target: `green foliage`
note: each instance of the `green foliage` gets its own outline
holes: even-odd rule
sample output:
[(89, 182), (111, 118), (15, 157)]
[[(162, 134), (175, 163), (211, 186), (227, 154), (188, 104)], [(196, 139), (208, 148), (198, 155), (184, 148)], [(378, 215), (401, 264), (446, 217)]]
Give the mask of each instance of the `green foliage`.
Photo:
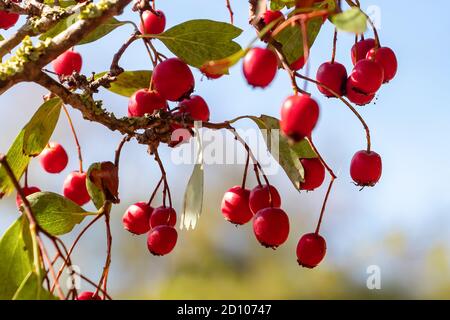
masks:
[(270, 9), (273, 10), (280, 10), (284, 8), (285, 7), (290, 8), (295, 6), (296, 2), (296, 0), (271, 0), (270, 5)]
[(87, 176), (86, 183), (87, 189), (92, 201), (98, 210), (99, 209), (103, 206), (103, 205), (105, 201), (105, 195), (103, 191), (93, 183), (89, 177), (90, 177), (93, 170), (101, 170), (101, 163), (93, 163), (89, 168), (87, 172)]
[(36, 273), (31, 270), (24, 279), (17, 291), (14, 295), (12, 299), (15, 300), (57, 300), (57, 298), (48, 291), (42, 288), (42, 281)]
[[(152, 74), (152, 71), (139, 70), (137, 71), (126, 71), (121, 74), (117, 77), (117, 80), (112, 83), (108, 90), (114, 93), (127, 97), (129, 97), (138, 90), (144, 88), (148, 88), (149, 86)], [(96, 74), (95, 78), (98, 78), (107, 73), (102, 71), (102, 73)]]
[(367, 17), (358, 7), (353, 7), (345, 11), (332, 16), (331, 19), (332, 22), (339, 30), (344, 31), (361, 34), (365, 32), (367, 27)]
[[(31, 120), (27, 124), (18, 135), (7, 153), (7, 160), (16, 178), (20, 179), (24, 172), (29, 162), (31, 157), (40, 153), (48, 142), (57, 122), (62, 104), (62, 101), (58, 98), (54, 98), (44, 103), (33, 116)], [(15, 189), (4, 168), (0, 166), (0, 196), (4, 194), (8, 195)]]

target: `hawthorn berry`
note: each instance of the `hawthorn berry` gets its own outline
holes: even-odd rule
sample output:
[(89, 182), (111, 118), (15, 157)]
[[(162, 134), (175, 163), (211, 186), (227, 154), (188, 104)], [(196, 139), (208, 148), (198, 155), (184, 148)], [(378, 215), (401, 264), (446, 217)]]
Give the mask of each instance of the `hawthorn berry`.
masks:
[(157, 10), (153, 12), (149, 10), (142, 12), (142, 20), (139, 29), (142, 34), (159, 34), (163, 32), (165, 28), (166, 24), (166, 19), (164, 14), (161, 10)]
[[(24, 187), (22, 188), (23, 192), (26, 197), (30, 195), (41, 191), (38, 187), (32, 186), (30, 187)], [(16, 204), (19, 210), (23, 203), (21, 198), (19, 194), (17, 194), (16, 197)]]
[(40, 155), (40, 163), (43, 168), (46, 172), (55, 174), (59, 173), (65, 169), (68, 163), (68, 156), (65, 150), (62, 145), (56, 142), (49, 142)]
[(122, 222), (125, 229), (130, 232), (134, 234), (140, 235), (146, 233), (150, 230), (150, 218), (154, 210), (151, 206), (144, 202), (139, 202), (129, 206), (122, 218)]
[(170, 58), (158, 64), (154, 69), (152, 77), (153, 84), (156, 90), (164, 99), (172, 101), (179, 101), (189, 97), (193, 90), (194, 90), (195, 84), (194, 78), (192, 72), (186, 63), (178, 58)]
[(19, 14), (13, 13), (8, 12), (3, 10), (0, 10), (0, 29), (8, 30), (10, 28), (14, 26), (17, 22), (19, 18)]
[(192, 95), (189, 99), (182, 100), (179, 104), (179, 111), (182, 113), (186, 113), (190, 115), (193, 120), (198, 121), (202, 121), (204, 122), (209, 121), (210, 111), (208, 105), (204, 99), (200, 96), (196, 95)]
[(147, 244), (149, 251), (154, 255), (158, 256), (162, 256), (167, 254), (171, 252), (174, 248), (176, 244), (178, 236), (176, 229), (174, 227), (166, 225), (161, 225), (154, 228), (148, 233)]
[(69, 174), (66, 178), (63, 184), (63, 193), (65, 197), (71, 200), (77, 204), (81, 206), (89, 202), (90, 200), (90, 196), (87, 190), (86, 184), (86, 180), (87, 176), (85, 172), (76, 171)]
[(358, 186), (364, 187), (369, 186), (374, 186), (379, 180), (381, 176), (382, 172), (382, 162), (381, 158), (379, 154), (373, 151), (362, 150), (355, 153), (351, 161), (350, 170), (351, 177)]
[(128, 104), (128, 117), (141, 117), (147, 114), (153, 114), (157, 110), (163, 109), (163, 110), (167, 109), (167, 101), (161, 97), (159, 93), (155, 91), (151, 91), (147, 89), (140, 89), (133, 94), (130, 98)]
[(265, 25), (268, 25), (278, 19), (279, 22), (274, 25), (271, 29), (272, 32), (277, 26), (279, 24), (285, 20), (284, 17), (283, 13), (281, 11), (267, 10), (261, 16), (262, 19)]
[(232, 223), (237, 225), (241, 225), (246, 223), (252, 219), (253, 214), (249, 206), (249, 202), (250, 190), (242, 188), (241, 186), (235, 186), (231, 188), (224, 194), (221, 205), (221, 209), (222, 213), (226, 220)]
[(301, 159), (300, 161), (303, 167), (304, 171), (304, 182), (300, 182), (300, 190), (312, 191), (317, 188), (321, 186), (325, 178), (325, 168), (321, 161), (317, 158), (310, 159)]
[(302, 236), (299, 241), (297, 247), (296, 252), (297, 256), (297, 260), (300, 266), (308, 268), (313, 268), (317, 266), (321, 262), (325, 256), (326, 252), (326, 243), (324, 238), (318, 234), (314, 233), (309, 233)]
[(82, 66), (82, 59), (81, 55), (77, 52), (69, 50), (59, 56), (52, 62), (53, 68), (56, 74), (60, 76), (70, 76), (74, 72), (80, 73)]
[(76, 300), (103, 300), (99, 296), (94, 294), (94, 292), (86, 291), (84, 291), (79, 294)]
[(373, 60), (381, 65), (383, 69), (384, 73), (384, 78), (383, 82), (386, 83), (393, 79), (397, 72), (397, 67), (398, 65), (396, 56), (392, 49), (385, 47), (381, 47), (379, 48), (374, 48), (369, 51), (366, 58), (370, 60)]
[(243, 72), (246, 79), (249, 84), (255, 87), (265, 88), (271, 83), (275, 76), (278, 68), (278, 60), (276, 55), (271, 49), (255, 47), (250, 50), (246, 55), (244, 59), (243, 66)]
[(287, 239), (289, 234), (289, 219), (286, 213), (282, 209), (278, 208), (271, 208), (269, 207), (258, 211), (253, 220), (253, 230), (255, 235), (257, 239), (262, 245), (266, 247), (275, 248), (279, 246), (284, 243)]
[(305, 61), (304, 56), (299, 57), (297, 60), (290, 64), (290, 68), (294, 71), (297, 71), (303, 68), (305, 64)]
[(351, 49), (351, 56), (353, 64), (354, 66), (359, 61), (366, 58), (367, 53), (373, 48), (375, 47), (376, 43), (374, 39), (370, 38), (356, 42)]
[[(335, 62), (324, 62), (319, 68), (317, 72), (316, 79), (323, 84), (336, 93), (341, 96), (345, 93), (347, 77), (347, 72), (345, 66), (339, 63)], [(318, 90), (327, 97), (335, 97), (335, 95), (330, 91), (319, 85), (317, 86)]]
[(383, 83), (384, 77), (384, 72), (382, 66), (378, 63), (372, 60), (367, 59), (363, 59), (358, 61), (353, 69), (352, 73), (350, 74), (351, 84), (352, 86), (362, 93), (368, 94), (368, 95), (376, 93)]
[(259, 210), (270, 207), (281, 207), (281, 199), (279, 194), (277, 190), (274, 186), (270, 185), (271, 186), (263, 185), (258, 185), (250, 192), (249, 199), (249, 206), (253, 214), (256, 214)]
[(363, 106), (369, 103), (374, 99), (375, 95), (376, 94), (367, 94), (362, 92), (355, 87), (350, 77), (347, 81), (346, 88), (346, 95), (349, 100), (357, 105)]
[(177, 219), (177, 215), (175, 210), (171, 207), (166, 207), (163, 206), (156, 208), (151, 215), (149, 222), (149, 224), (150, 228), (154, 228), (161, 225), (175, 226)]
[(294, 95), (287, 98), (283, 104), (281, 110), (280, 128), (285, 135), (297, 142), (301, 140), (305, 137), (309, 137), (317, 122), (319, 117), (319, 107), (316, 101), (309, 96), (304, 94), (299, 95)]

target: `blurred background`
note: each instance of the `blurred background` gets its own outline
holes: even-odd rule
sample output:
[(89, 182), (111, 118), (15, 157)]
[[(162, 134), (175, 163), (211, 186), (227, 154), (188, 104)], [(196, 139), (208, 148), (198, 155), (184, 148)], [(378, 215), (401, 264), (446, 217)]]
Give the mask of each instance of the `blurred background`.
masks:
[[(313, 193), (297, 193), (282, 170), (269, 178), (282, 194), (283, 208), (290, 214), (291, 232), (287, 243), (275, 251), (264, 248), (254, 239), (251, 224), (238, 228), (224, 221), (220, 212), (221, 198), (226, 189), (241, 182), (243, 165), (205, 165), (205, 192), (203, 213), (194, 231), (179, 230), (179, 241), (173, 253), (165, 257), (154, 257), (146, 250), (146, 236), (132, 236), (122, 228), (121, 217), (127, 206), (135, 202), (147, 199), (160, 177), (159, 169), (144, 147), (133, 141), (124, 147), (122, 156), (120, 195), (122, 202), (112, 211), (113, 243), (113, 260), (109, 283), (111, 296), (121, 299), (240, 299), (357, 298), (450, 298), (450, 200), (448, 185), (450, 180), (449, 149), (446, 142), (450, 135), (449, 121), (450, 75), (449, 44), (440, 35), (450, 27), (447, 15), (450, 5), (446, 0), (433, 0), (434, 10), (425, 11), (420, 1), (379, 1), (361, 1), (363, 10), (374, 4), (381, 10), (380, 33), (382, 44), (393, 48), (399, 60), (398, 77), (381, 89), (375, 102), (359, 109), (371, 128), (373, 137), (373, 149), (383, 156), (383, 176), (378, 186), (361, 191), (350, 182), (349, 164), (353, 154), (364, 147), (364, 131), (352, 113), (339, 101), (323, 98), (315, 87), (308, 87), (321, 106), (321, 118), (315, 130), (315, 142), (322, 154), (338, 175), (321, 231), (327, 241), (328, 251), (324, 261), (316, 270), (303, 269), (296, 264), (295, 248), (300, 235), (314, 230), (327, 183)], [(244, 114), (279, 116), (279, 108), (291, 89), (287, 74), (279, 72), (275, 81), (265, 91), (248, 87), (238, 64), (231, 71), (231, 75), (214, 81), (205, 80), (196, 70), (196, 92), (205, 98), (211, 109), (211, 121), (218, 122)], [(17, 134), (39, 106), (46, 91), (36, 85), (20, 84), (0, 97), (0, 152), (6, 152)], [(82, 146), (85, 163), (111, 160), (121, 137), (100, 125), (82, 120), (79, 111), (71, 110)], [(189, 19), (205, 18), (229, 22), (224, 0), (157, 1), (157, 7), (165, 12), (168, 28)], [(46, 175), (35, 160), (31, 162), (29, 182), (45, 190), (61, 192), (64, 176), (77, 168), (76, 148), (63, 114), (52, 139), (60, 142), (70, 154), (69, 167), (60, 175)], [(113, 54), (133, 30), (127, 24), (98, 42), (76, 48), (84, 57), (83, 73), (107, 71)], [(98, 223), (86, 234), (73, 257), (82, 272), (94, 280), (100, 277), (105, 251), (104, 223)], [(181, 213), (184, 190), (192, 170), (192, 165), (174, 165), (170, 160), (170, 150), (163, 145), (161, 153), (167, 171), (176, 210)], [(319, 65), (331, 57), (333, 26), (326, 22), (311, 52), (310, 74), (314, 76)], [(136, 42), (123, 57), (122, 66), (128, 70), (152, 69), (142, 42)], [(238, 41), (243, 47), (256, 35), (247, 23), (247, 1), (231, 0), (235, 15), (235, 24), (244, 30)], [(18, 215), (13, 196), (0, 201), (0, 233), (4, 232)], [(104, 90), (97, 97), (104, 100), (106, 107), (118, 115), (126, 115), (127, 99)], [(350, 51), (354, 36), (340, 33), (336, 60), (351, 68)], [(366, 284), (369, 266), (377, 266), (381, 275), (381, 290), (369, 290)], [(71, 233), (62, 238), (69, 243), (87, 223), (87, 219)], [(138, 17), (128, 8), (120, 19), (138, 21)], [(236, 127), (249, 128), (254, 124), (242, 120)], [(249, 185), (257, 183), (251, 174)], [(167, 52), (159, 43), (158, 48)], [(159, 197), (153, 205), (159, 205)]]

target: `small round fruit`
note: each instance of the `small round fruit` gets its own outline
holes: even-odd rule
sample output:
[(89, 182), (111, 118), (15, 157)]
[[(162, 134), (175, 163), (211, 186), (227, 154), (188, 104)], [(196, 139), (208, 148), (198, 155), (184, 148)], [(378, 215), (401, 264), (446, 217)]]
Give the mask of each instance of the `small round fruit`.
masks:
[[(38, 187), (32, 186), (30, 187), (23, 187), (22, 189), (25, 196), (26, 197), (30, 195), (41, 191)], [(16, 197), (16, 204), (19, 210), (23, 203), (21, 198), (19, 194), (17, 194)]]
[(263, 48), (255, 47), (250, 50), (246, 55), (244, 59), (243, 65), (243, 69), (244, 75), (248, 83), (254, 87), (258, 87), (265, 88), (271, 83), (275, 76), (278, 68), (278, 62), (276, 54), (272, 50)]
[(150, 218), (149, 224), (150, 228), (154, 228), (161, 225), (175, 226), (177, 220), (177, 216), (176, 212), (173, 208), (161, 206), (161, 207), (156, 208), (153, 212)]
[(383, 83), (384, 77), (384, 72), (382, 66), (378, 63), (374, 61), (366, 59), (358, 61), (350, 75), (351, 82), (352, 80), (352, 85), (362, 92), (368, 94), (372, 94), (376, 93)]
[(153, 255), (158, 256), (162, 256), (167, 254), (171, 252), (174, 248), (176, 244), (178, 236), (175, 228), (171, 226), (163, 225), (154, 228), (148, 233), (147, 244), (149, 250)]
[(234, 224), (239, 225), (245, 224), (251, 220), (253, 216), (249, 206), (249, 200), (250, 192), (248, 189), (244, 189), (240, 186), (234, 186), (227, 191), (224, 195), (221, 205), (221, 209), (222, 213), (226, 220)]
[(304, 56), (299, 57), (297, 60), (292, 63), (291, 63), (290, 67), (293, 71), (297, 71), (303, 68), (305, 64), (305, 61)]
[(77, 204), (81, 206), (89, 202), (90, 200), (90, 196), (87, 190), (86, 184), (86, 180), (87, 176), (85, 172), (76, 171), (69, 174), (66, 178), (63, 185), (63, 193), (65, 197), (71, 200)]
[(52, 63), (55, 73), (61, 76), (69, 76), (73, 74), (73, 72), (80, 73), (82, 66), (82, 59), (81, 55), (77, 52), (70, 50), (68, 50), (56, 58)]
[(351, 161), (350, 169), (350, 173), (352, 178), (356, 184), (363, 187), (370, 186), (374, 186), (378, 182), (381, 177), (382, 171), (382, 162), (381, 158), (379, 154), (373, 151), (361, 150), (356, 153), (353, 157)]
[(159, 93), (155, 91), (151, 91), (147, 89), (140, 89), (133, 94), (130, 98), (128, 104), (128, 117), (141, 117), (147, 114), (153, 114), (157, 110), (163, 109), (163, 110), (167, 109), (167, 101), (161, 97)]
[(164, 99), (172, 101), (179, 101), (189, 97), (194, 89), (195, 83), (193, 75), (188, 65), (178, 58), (170, 58), (158, 64), (154, 69), (152, 78), (155, 89)]
[(43, 168), (46, 172), (55, 174), (59, 173), (65, 169), (68, 163), (68, 156), (64, 148), (59, 143), (55, 142), (49, 142), (40, 155), (40, 163)]
[(318, 234), (314, 233), (308, 233), (301, 237), (298, 243), (296, 252), (297, 256), (297, 260), (300, 266), (308, 268), (313, 268), (317, 266), (321, 262), (325, 256), (326, 252), (326, 243), (324, 238)]
[(268, 25), (276, 20), (278, 20), (278, 21), (271, 29), (272, 32), (277, 26), (278, 25), (285, 20), (284, 17), (283, 13), (281, 11), (267, 10), (261, 16), (263, 20), (265, 25)]
[(11, 13), (3, 10), (0, 10), (0, 29), (8, 30), (10, 28), (14, 26), (17, 22), (19, 18), (19, 15), (15, 13)]
[(325, 177), (325, 168), (321, 162), (317, 157), (312, 159), (300, 159), (301, 163), (304, 169), (304, 182), (300, 182), (300, 190), (312, 191), (317, 188), (321, 186), (324, 181)]
[(316, 101), (307, 95), (302, 94), (300, 95), (294, 95), (287, 98), (283, 104), (281, 110), (281, 115), (280, 126), (283, 133), (294, 141), (299, 141), (306, 137), (310, 136), (317, 123), (319, 116), (319, 107)]
[(140, 235), (146, 233), (151, 229), (149, 223), (152, 212), (154, 212), (153, 208), (144, 202), (139, 202), (132, 205), (128, 208), (123, 216), (122, 221), (124, 228), (128, 231), (134, 234)]
[(374, 39), (370, 38), (368, 39), (362, 40), (354, 44), (351, 50), (351, 56), (353, 64), (354, 65), (359, 61), (366, 58), (367, 53), (373, 48), (375, 47), (376, 43)]
[(373, 60), (381, 65), (384, 71), (384, 78), (383, 82), (386, 83), (393, 79), (396, 76), (398, 64), (396, 56), (392, 49), (386, 47), (382, 47), (377, 49), (375, 48), (371, 49), (367, 54), (367, 59)]
[[(317, 72), (316, 79), (330, 89), (336, 93), (341, 96), (345, 93), (347, 77), (347, 72), (345, 66), (339, 63), (335, 62), (327, 62), (322, 64), (319, 68)], [(336, 97), (332, 92), (319, 85), (318, 86), (318, 90), (327, 97)]]
[(277, 190), (274, 186), (270, 185), (270, 189), (267, 185), (258, 185), (250, 192), (249, 201), (249, 206), (253, 214), (256, 214), (259, 210), (270, 207), (281, 207), (281, 199), (279, 194)]
[(103, 300), (98, 295), (94, 295), (94, 292), (86, 291), (79, 293), (76, 300)]
[(263, 246), (272, 248), (276, 248), (282, 244), (287, 240), (289, 233), (289, 219), (286, 213), (282, 209), (278, 208), (266, 208), (259, 211), (255, 216), (253, 220), (253, 230), (255, 235), (257, 239)]
[(210, 111), (208, 105), (204, 99), (200, 96), (196, 95), (192, 95), (189, 99), (182, 100), (179, 104), (179, 111), (182, 113), (186, 113), (191, 116), (193, 120), (198, 121), (202, 121), (204, 122), (209, 121)]
[(166, 25), (166, 19), (164, 14), (161, 10), (157, 10), (154, 12), (147, 10), (142, 13), (142, 16), (143, 24), (141, 20), (141, 23), (139, 29), (142, 34), (158, 34), (163, 33)]
[(353, 83), (350, 77), (347, 81), (346, 88), (346, 95), (349, 100), (357, 105), (361, 106), (365, 105), (369, 103), (374, 99), (375, 95), (376, 94), (367, 94), (363, 93), (356, 88)]

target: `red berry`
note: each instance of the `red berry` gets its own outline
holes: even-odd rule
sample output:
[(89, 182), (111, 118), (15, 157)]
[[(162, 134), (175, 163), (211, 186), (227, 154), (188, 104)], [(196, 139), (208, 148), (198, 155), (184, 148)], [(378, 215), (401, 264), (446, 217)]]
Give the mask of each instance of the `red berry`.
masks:
[(350, 77), (347, 81), (346, 88), (346, 95), (349, 100), (357, 105), (363, 106), (369, 103), (374, 99), (375, 95), (376, 94), (367, 94), (362, 92), (357, 88), (354, 85)]
[(44, 170), (49, 173), (59, 173), (65, 169), (68, 163), (68, 156), (65, 150), (59, 143), (53, 142), (49, 142), (49, 143), (40, 154), (40, 163)]
[(284, 17), (283, 13), (280, 11), (266, 10), (261, 16), (263, 20), (265, 25), (267, 25), (278, 19), (279, 22), (274, 25), (271, 29), (273, 31), (277, 26), (279, 24), (285, 20)]
[(325, 256), (326, 252), (326, 243), (324, 238), (318, 234), (314, 233), (310, 233), (302, 236), (299, 241), (297, 247), (296, 254), (297, 252), (297, 260), (300, 265), (307, 268), (313, 268), (317, 266), (321, 262)]
[(358, 61), (350, 75), (350, 78), (353, 86), (363, 93), (370, 94), (376, 93), (383, 83), (384, 75), (383, 69), (381, 65), (374, 61), (366, 59)]
[(128, 208), (123, 216), (122, 221), (124, 228), (128, 231), (134, 234), (140, 235), (141, 234), (147, 233), (150, 229), (149, 221), (151, 216), (154, 211), (153, 208), (144, 202), (139, 202), (132, 205)]
[[(319, 68), (317, 72), (316, 79), (323, 84), (339, 95), (344, 95), (345, 90), (346, 86), (347, 76), (347, 72), (344, 65), (336, 62), (327, 62), (322, 64)], [(330, 91), (319, 85), (318, 86), (318, 90), (327, 97), (335, 97), (335, 95)]]
[[(38, 187), (32, 186), (30, 187), (24, 187), (22, 188), (23, 192), (26, 197), (30, 195), (41, 191)], [(16, 204), (19, 209), (23, 203), (21, 198), (19, 194), (17, 194), (16, 199)]]
[(56, 73), (61, 76), (70, 76), (74, 72), (80, 73), (82, 66), (82, 59), (81, 55), (77, 52), (69, 50), (65, 52), (59, 56), (52, 62), (53, 68)]
[(205, 100), (200, 96), (196, 95), (192, 95), (189, 99), (182, 100), (179, 104), (179, 109), (181, 113), (186, 113), (191, 116), (193, 120), (198, 121), (202, 121), (204, 122), (209, 121), (210, 113), (209, 108)]
[(396, 56), (392, 49), (386, 47), (382, 47), (377, 49), (375, 48), (371, 49), (367, 54), (367, 59), (373, 60), (381, 65), (384, 71), (384, 78), (383, 82), (386, 83), (393, 79), (397, 72), (397, 67), (398, 65)]
[(103, 300), (98, 295), (94, 295), (94, 292), (93, 292), (86, 291), (82, 292), (78, 295), (77, 300)]
[(161, 225), (175, 226), (177, 220), (177, 216), (176, 212), (173, 208), (161, 206), (161, 207), (156, 208), (153, 212), (150, 218), (150, 224), (149, 224), (151, 228), (154, 228)]
[(351, 56), (353, 64), (354, 65), (359, 61), (366, 58), (367, 53), (373, 48), (374, 48), (376, 44), (374, 39), (370, 38), (368, 39), (362, 40), (353, 45), (352, 49), (351, 50)]
[(274, 186), (270, 185), (270, 191), (268, 185), (257, 185), (251, 192), (249, 198), (249, 205), (251, 210), (253, 214), (256, 214), (259, 210), (270, 207), (281, 207), (281, 199), (279, 194), (277, 190)]
[(361, 150), (356, 153), (351, 160), (350, 171), (351, 176), (355, 183), (360, 186), (374, 186), (379, 180), (381, 176), (382, 172), (382, 161), (380, 155), (375, 152), (371, 151)]
[(77, 204), (81, 206), (89, 202), (90, 200), (90, 196), (87, 190), (86, 183), (86, 177), (87, 177), (85, 172), (80, 172), (76, 171), (69, 174), (66, 178), (63, 185), (63, 193), (65, 197), (71, 200)]
[(158, 256), (162, 256), (167, 254), (171, 252), (174, 248), (176, 244), (178, 236), (175, 228), (171, 226), (162, 225), (156, 227), (149, 232), (147, 240), (147, 245), (150, 252), (154, 255)]
[(221, 206), (221, 210), (223, 215), (225, 219), (236, 225), (241, 225), (246, 223), (252, 219), (253, 215), (250, 209), (249, 204), (249, 200), (250, 192), (248, 189), (244, 189), (240, 186), (234, 186), (227, 191), (224, 195)]
[(256, 47), (251, 49), (246, 55), (244, 59), (243, 65), (243, 69), (244, 75), (248, 83), (253, 86), (262, 88), (266, 87), (271, 83), (275, 76), (278, 68), (278, 62), (276, 54), (270, 49), (260, 48)]
[(300, 159), (301, 163), (304, 169), (304, 182), (300, 182), (300, 189), (302, 190), (311, 191), (321, 186), (325, 178), (325, 168), (321, 162), (317, 157), (312, 159)]
[(160, 10), (156, 10), (155, 13), (151, 11), (143, 11), (142, 16), (143, 23), (142, 25), (142, 20), (139, 29), (142, 34), (158, 34), (163, 33), (166, 25), (166, 19), (164, 13)]
[(299, 57), (297, 60), (292, 63), (291, 62), (290, 68), (295, 71), (297, 71), (303, 68), (305, 64), (305, 61), (304, 56)]
[(281, 114), (280, 127), (283, 133), (295, 141), (300, 141), (305, 137), (309, 137), (317, 122), (319, 117), (319, 107), (316, 101), (311, 98), (310, 96), (302, 94), (303, 95), (294, 95), (287, 98), (283, 104), (281, 110)]
[(8, 30), (10, 28), (14, 26), (17, 22), (19, 18), (19, 15), (15, 13), (11, 13), (6, 11), (0, 10), (0, 29)]
[(194, 89), (195, 83), (193, 75), (188, 65), (178, 58), (170, 58), (158, 64), (154, 69), (152, 78), (154, 87), (164, 99), (172, 101), (178, 101), (188, 97)]
[(263, 245), (267, 247), (275, 248), (282, 244), (287, 240), (289, 233), (289, 219), (286, 213), (282, 209), (278, 208), (266, 208), (259, 211), (255, 216), (253, 220), (253, 227), (254, 233), (258, 241)]
[(130, 98), (128, 104), (128, 117), (141, 117), (147, 114), (153, 114), (157, 110), (163, 109), (167, 109), (167, 101), (162, 98), (158, 92), (154, 91), (150, 91), (147, 89), (140, 89), (133, 94)]

